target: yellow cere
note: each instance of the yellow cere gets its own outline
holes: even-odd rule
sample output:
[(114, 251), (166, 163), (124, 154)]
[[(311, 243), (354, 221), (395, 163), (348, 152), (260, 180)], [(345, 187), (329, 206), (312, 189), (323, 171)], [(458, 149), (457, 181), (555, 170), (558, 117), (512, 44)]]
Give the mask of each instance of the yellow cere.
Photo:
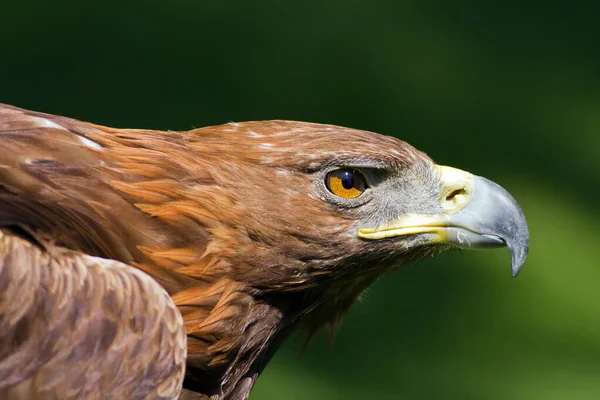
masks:
[(436, 165), (435, 167), (440, 178), (441, 188), (441, 192), (440, 203), (443, 209), (446, 214), (453, 214), (461, 210), (465, 205), (469, 203), (473, 195), (474, 190), (473, 183), (473, 176), (471, 173), (458, 169), (452, 167)]

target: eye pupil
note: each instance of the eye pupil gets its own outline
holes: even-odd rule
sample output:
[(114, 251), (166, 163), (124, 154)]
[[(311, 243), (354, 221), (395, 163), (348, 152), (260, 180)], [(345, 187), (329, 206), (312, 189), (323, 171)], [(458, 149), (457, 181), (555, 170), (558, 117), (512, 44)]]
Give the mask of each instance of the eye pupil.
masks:
[(354, 177), (352, 173), (346, 170), (341, 178), (342, 186), (346, 189), (351, 189), (355, 186)]

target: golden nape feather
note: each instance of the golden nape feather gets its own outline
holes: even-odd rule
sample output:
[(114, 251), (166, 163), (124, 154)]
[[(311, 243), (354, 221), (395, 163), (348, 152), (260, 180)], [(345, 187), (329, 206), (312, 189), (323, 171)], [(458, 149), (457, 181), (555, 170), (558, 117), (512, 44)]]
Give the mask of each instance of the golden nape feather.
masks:
[(261, 372), (281, 343), (296, 329), (311, 334), (338, 322), (361, 292), (380, 276), (407, 263), (452, 247), (509, 247), (513, 257), (513, 275), (520, 270), (528, 251), (527, 224), (517, 204), (504, 189), (483, 178), (436, 164), (424, 154), (396, 138), (336, 126), (288, 121), (234, 123), (179, 132), (110, 128), (0, 104), (0, 397), (9, 399), (52, 398), (119, 398), (246, 399)]

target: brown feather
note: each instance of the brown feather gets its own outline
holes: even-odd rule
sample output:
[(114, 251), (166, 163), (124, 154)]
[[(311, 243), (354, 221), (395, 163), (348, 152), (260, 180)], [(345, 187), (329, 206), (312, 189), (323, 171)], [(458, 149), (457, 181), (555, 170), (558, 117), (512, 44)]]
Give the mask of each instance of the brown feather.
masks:
[[(150, 310), (162, 294), (143, 292), (155, 289), (127, 279), (150, 276), (169, 292), (182, 317), (188, 337), (186, 385), (203, 399), (214, 398), (246, 399), (253, 384), (279, 344), (295, 329), (305, 328), (310, 334), (330, 322), (335, 324), (365, 287), (391, 267), (390, 261), (377, 268), (361, 268), (388, 256), (388, 249), (364, 261), (365, 245), (349, 236), (358, 218), (357, 210), (337, 210), (310, 192), (313, 173), (329, 166), (374, 162), (397, 168), (428, 168), (431, 160), (402, 141), (376, 134), (327, 125), (285, 121), (250, 122), (202, 128), (183, 133), (109, 128), (61, 117), (0, 105), (0, 225), (14, 231), (21, 229), (43, 238), (48, 247), (43, 250), (4, 233), (9, 246), (22, 246), (3, 253), (5, 268), (31, 268), (41, 275), (44, 264), (61, 271), (73, 291), (83, 264), (94, 278), (80, 295), (87, 302), (79, 318), (88, 318), (79, 330), (65, 323), (45, 330), (40, 321), (64, 315), (53, 308), (28, 314), (29, 308), (14, 305), (6, 295), (0, 312), (25, 313), (31, 335), (59, 333), (62, 338), (78, 338), (84, 343), (95, 342), (93, 329), (101, 329), (120, 339), (136, 341), (137, 362), (157, 374), (153, 379), (168, 379), (174, 368), (159, 371), (151, 358), (163, 360), (178, 353), (158, 342), (140, 343), (137, 323), (121, 326), (123, 318), (143, 319), (143, 329), (155, 330), (172, 320), (159, 319), (160, 313)], [(146, 381), (134, 373), (102, 379), (73, 374), (81, 378), (51, 388), (45, 385), (44, 361), (56, 366), (69, 358), (58, 358), (39, 347), (44, 339), (31, 336), (31, 349), (20, 356), (4, 341), (2, 362), (7, 372), (3, 387), (17, 394), (65, 390), (62, 394), (92, 393), (93, 388), (123, 390), (128, 386), (109, 379), (127, 378), (129, 383)], [(62, 341), (61, 346), (77, 355), (63, 369), (98, 360), (103, 355), (94, 377), (116, 359), (108, 343), (103, 342), (99, 353), (79, 353)], [(101, 263), (123, 263), (124, 281), (105, 275), (113, 270), (98, 268), (98, 257), (111, 260)], [(7, 371), (25, 359), (35, 362), (27, 377)], [(20, 282), (36, 304), (53, 294), (34, 295), (36, 282)], [(79, 309), (72, 297), (63, 297), (60, 310)], [(128, 301), (130, 314), (113, 314), (117, 304)], [(108, 305), (105, 285), (115, 285)], [(58, 286), (53, 293), (72, 293)], [(175, 334), (178, 328), (169, 325), (169, 334)], [(186, 391), (181, 397), (193, 398), (194, 394)], [(1, 284), (17, 285), (15, 278)]]
[(47, 251), (9, 231), (0, 231), (0, 356), (0, 391), (2, 399), (74, 399), (78, 398), (177, 399), (181, 388), (184, 375), (187, 343), (179, 312), (167, 293), (149, 276), (120, 262), (85, 255), (44, 243), (52, 251)]

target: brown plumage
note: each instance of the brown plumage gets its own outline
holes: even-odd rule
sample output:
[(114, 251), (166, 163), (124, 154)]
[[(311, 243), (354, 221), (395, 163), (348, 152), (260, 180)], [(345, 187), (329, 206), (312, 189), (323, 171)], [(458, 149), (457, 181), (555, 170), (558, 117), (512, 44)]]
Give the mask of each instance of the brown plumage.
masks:
[[(361, 292), (383, 273), (456, 244), (452, 240), (440, 241), (434, 232), (391, 237), (390, 223), (406, 215), (443, 215), (445, 202), (458, 200), (463, 186), (445, 195), (445, 178), (428, 157), (400, 140), (371, 133), (327, 125), (285, 121), (235, 123), (180, 132), (108, 128), (61, 117), (0, 105), (0, 363), (0, 392), (3, 398), (177, 398), (187, 363), (184, 386), (190, 390), (181, 397), (246, 399), (256, 379), (280, 343), (294, 330), (302, 329), (311, 335), (321, 327), (334, 326)], [(359, 169), (366, 177), (370, 188), (354, 200), (333, 195), (322, 181), (339, 168)], [(371, 239), (367, 231), (374, 228), (387, 237)]]

